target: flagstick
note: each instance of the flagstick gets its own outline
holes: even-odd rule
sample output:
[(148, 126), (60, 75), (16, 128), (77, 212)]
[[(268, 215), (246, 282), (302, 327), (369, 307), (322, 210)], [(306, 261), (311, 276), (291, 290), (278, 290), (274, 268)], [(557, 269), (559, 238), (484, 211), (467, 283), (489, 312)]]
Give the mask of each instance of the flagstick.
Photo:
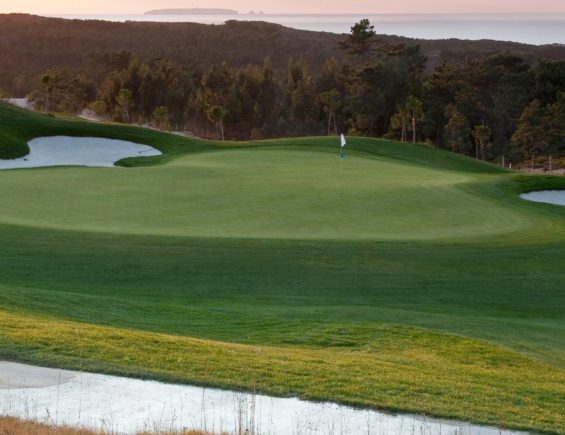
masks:
[(340, 139), (340, 159), (343, 159), (345, 155), (344, 154), (344, 147), (346, 146), (346, 142), (345, 138), (343, 134), (341, 134)]

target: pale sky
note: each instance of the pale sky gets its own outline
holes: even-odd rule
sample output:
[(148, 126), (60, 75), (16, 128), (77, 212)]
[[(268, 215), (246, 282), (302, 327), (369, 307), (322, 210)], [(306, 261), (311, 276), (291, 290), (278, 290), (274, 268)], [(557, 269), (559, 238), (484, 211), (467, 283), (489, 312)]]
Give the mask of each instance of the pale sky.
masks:
[(250, 10), (262, 10), (266, 13), (436, 13), (440, 12), (447, 13), (468, 12), (472, 13), (489, 12), (512, 13), (549, 13), (556, 12), (565, 13), (565, 0), (409, 0), (395, 1), (361, 0), (214, 0), (59, 0), (0, 0), (0, 13), (20, 12), (40, 14), (138, 14), (150, 9), (167, 8), (212, 7), (235, 9), (244, 13)]

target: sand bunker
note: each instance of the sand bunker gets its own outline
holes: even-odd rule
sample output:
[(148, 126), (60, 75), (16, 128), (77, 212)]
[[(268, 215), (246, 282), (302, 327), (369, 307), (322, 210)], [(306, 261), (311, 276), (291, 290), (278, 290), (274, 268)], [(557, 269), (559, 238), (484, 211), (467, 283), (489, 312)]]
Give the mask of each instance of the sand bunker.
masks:
[(0, 389), (27, 388), (43, 388), (63, 384), (68, 382), (74, 378), (75, 374), (69, 371), (57, 369), (42, 368), (7, 362), (0, 361)]
[(9, 169), (75, 165), (79, 166), (112, 167), (117, 160), (129, 157), (150, 156), (161, 155), (160, 151), (150, 146), (126, 141), (110, 139), (77, 137), (56, 136), (52, 137), (43, 137), (34, 139), (29, 142), (30, 153), (24, 157), (12, 160), (0, 160), (0, 169)]
[(542, 191), (532, 192), (520, 195), (521, 198), (529, 201), (559, 205), (565, 206), (565, 190), (550, 190), (548, 191)]
[(430, 419), (409, 415), (396, 415), (373, 411), (356, 409), (329, 403), (315, 403), (292, 398), (287, 399), (239, 393), (221, 390), (169, 384), (118, 377), (41, 368), (13, 363), (0, 363), (0, 414), (53, 423), (99, 429), (120, 433), (134, 433), (138, 430), (179, 430), (183, 428), (201, 429), (217, 433), (223, 432), (232, 433), (245, 432), (271, 434), (386, 434), (473, 434), (492, 435), (519, 433), (449, 421)]
[(27, 98), (11, 98), (7, 100), (7, 102), (20, 108), (27, 109), (31, 110), (33, 108), (31, 103), (29, 102)]

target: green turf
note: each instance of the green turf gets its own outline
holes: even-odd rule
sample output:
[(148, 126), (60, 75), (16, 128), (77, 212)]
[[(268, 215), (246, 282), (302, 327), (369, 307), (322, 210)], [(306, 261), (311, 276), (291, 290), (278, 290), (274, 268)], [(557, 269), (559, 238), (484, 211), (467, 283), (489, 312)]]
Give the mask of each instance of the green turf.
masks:
[(366, 158), (361, 152), (340, 161), (333, 152), (263, 149), (222, 151), (186, 156), (164, 166), (133, 170), (89, 169), (24, 170), (0, 173), (0, 193), (5, 209), (0, 218), (2, 223), (51, 228), (121, 233), (208, 237), (229, 237), (268, 239), (409, 240), (475, 237), (526, 229), (537, 224), (526, 214), (509, 208), (493, 200), (464, 191), (457, 186), (472, 181), (474, 177), (449, 171), (406, 165), (396, 160)]
[[(519, 176), (482, 163), (427, 147), (351, 137), (346, 160), (337, 160), (334, 138), (289, 139), (248, 143), (217, 143), (186, 139), (147, 130), (42, 117), (0, 104), (0, 147), (37, 136), (56, 134), (114, 137), (155, 145), (165, 153), (162, 157), (125, 160), (124, 165), (143, 165), (135, 168), (54, 168), (0, 172), (0, 311), (1, 317), (0, 356), (19, 360), (246, 389), (256, 388), (276, 394), (289, 394), (557, 433), (565, 431), (565, 419), (560, 411), (565, 404), (565, 268), (565, 208), (521, 201), (517, 195), (524, 190), (565, 187), (565, 178)], [(136, 353), (146, 345), (152, 352), (167, 349), (164, 364)], [(64, 340), (72, 330), (89, 340)], [(369, 371), (363, 389), (358, 384)]]

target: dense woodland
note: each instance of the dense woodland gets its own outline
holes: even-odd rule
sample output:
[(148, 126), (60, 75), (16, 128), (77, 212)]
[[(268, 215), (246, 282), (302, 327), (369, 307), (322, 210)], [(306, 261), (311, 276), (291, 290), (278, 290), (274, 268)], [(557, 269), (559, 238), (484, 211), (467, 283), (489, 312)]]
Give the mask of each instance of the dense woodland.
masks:
[[(104, 118), (127, 123), (150, 123), (159, 128), (190, 131), (199, 136), (232, 139), (346, 133), (352, 135), (382, 136), (404, 140), (424, 142), (481, 159), (516, 163), (533, 160), (544, 165), (551, 155), (556, 166), (565, 155), (565, 60), (565, 46), (536, 47), (510, 43), (450, 41), (420, 41), (378, 36), (368, 20), (353, 25), (350, 36), (299, 31), (265, 23), (228, 22), (224, 27), (187, 24), (82, 22), (18, 15), (0, 15), (0, 87), (6, 95), (30, 97), (39, 110), (77, 113), (88, 107)], [(187, 41), (181, 48), (178, 41)]]

